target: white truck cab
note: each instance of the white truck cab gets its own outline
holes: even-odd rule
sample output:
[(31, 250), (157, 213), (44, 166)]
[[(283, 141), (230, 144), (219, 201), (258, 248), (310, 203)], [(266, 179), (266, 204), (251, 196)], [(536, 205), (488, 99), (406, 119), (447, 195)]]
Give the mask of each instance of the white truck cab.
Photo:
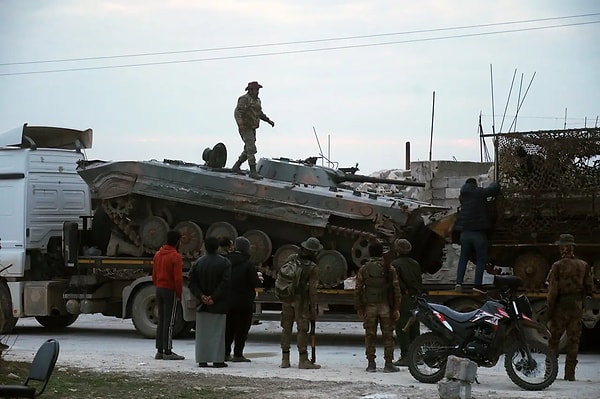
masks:
[[(77, 161), (85, 158), (82, 150), (92, 146), (92, 129), (78, 130), (54, 127), (32, 126), (25, 125), (0, 134), (0, 300), (5, 299), (8, 287), (12, 301), (12, 317), (62, 315), (66, 314), (62, 298), (56, 298), (49, 286), (65, 284), (54, 276), (47, 258), (62, 254), (62, 239), (63, 223), (67, 221), (82, 223), (80, 216), (92, 214), (89, 188), (76, 172)], [(6, 306), (2, 306), (3, 316), (8, 317)]]

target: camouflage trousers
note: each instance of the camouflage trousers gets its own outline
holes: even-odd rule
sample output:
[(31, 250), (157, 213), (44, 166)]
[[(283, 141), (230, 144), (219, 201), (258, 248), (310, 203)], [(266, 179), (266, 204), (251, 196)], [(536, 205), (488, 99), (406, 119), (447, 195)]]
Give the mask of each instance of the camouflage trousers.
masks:
[(281, 323), (280, 324), (282, 328), (281, 343), (282, 352), (290, 352), (293, 325), (296, 321), (297, 333), (297, 346), (299, 353), (306, 353), (309, 341), (308, 333), (310, 324), (310, 311), (308, 298), (303, 298), (301, 297), (289, 303), (282, 303)]
[(365, 309), (365, 318), (363, 324), (365, 331), (365, 352), (367, 360), (371, 361), (375, 359), (377, 335), (377, 328), (379, 323), (381, 329), (384, 348), (384, 358), (386, 362), (392, 362), (394, 355), (394, 341), (393, 337), (394, 323), (391, 317), (390, 307), (386, 302), (379, 304), (368, 304)]
[(244, 143), (244, 148), (238, 159), (239, 162), (242, 163), (248, 160), (249, 165), (255, 165), (256, 161), (255, 154), (257, 153), (256, 142), (256, 129), (253, 129), (239, 133)]
[(558, 348), (560, 339), (565, 330), (568, 340), (566, 354), (566, 368), (574, 367), (576, 363), (582, 328), (581, 320), (583, 313), (583, 305), (581, 301), (571, 301), (573, 302), (558, 303), (554, 311), (550, 320), (550, 329), (551, 337), (549, 340), (549, 347), (554, 353), (558, 355)]

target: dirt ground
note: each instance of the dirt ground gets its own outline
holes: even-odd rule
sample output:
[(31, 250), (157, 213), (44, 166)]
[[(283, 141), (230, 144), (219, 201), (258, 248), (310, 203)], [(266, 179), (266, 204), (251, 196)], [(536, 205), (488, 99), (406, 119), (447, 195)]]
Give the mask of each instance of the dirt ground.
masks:
[[(319, 323), (317, 327), (317, 362), (323, 366), (320, 370), (297, 370), (298, 354), (292, 351), (292, 368), (280, 369), (279, 322), (267, 321), (252, 327), (245, 353), (252, 363), (230, 363), (229, 367), (221, 369), (199, 368), (194, 361), (194, 344), (193, 335), (174, 341), (174, 351), (187, 357), (182, 361), (154, 360), (154, 342), (140, 337), (129, 321), (89, 315), (80, 318), (73, 326), (59, 333), (48, 332), (31, 319), (20, 320), (14, 333), (5, 340), (12, 346), (5, 356), (6, 361), (30, 361), (41, 343), (48, 338), (57, 338), (62, 346), (55, 375), (66, 374), (62, 390), (52, 397), (55, 380), (51, 382), (48, 398), (195, 398), (199, 396), (206, 398), (328, 398), (419, 399), (439, 397), (437, 385), (418, 383), (404, 367), (399, 373), (382, 373), (382, 357), (377, 358), (379, 370), (375, 373), (366, 373), (364, 353), (363, 332), (361, 323)], [(536, 392), (523, 391), (510, 381), (501, 365), (477, 370), (479, 383), (472, 386), (472, 399), (543, 398), (549, 399), (582, 398), (598, 398), (600, 356), (594, 353), (580, 355), (577, 383), (570, 383), (559, 378), (546, 391)], [(97, 383), (103, 383), (105, 388), (98, 390)], [(563, 360), (558, 376), (562, 378)], [(382, 355), (382, 348), (378, 348), (378, 356)], [(2, 370), (0, 380), (7, 374)]]

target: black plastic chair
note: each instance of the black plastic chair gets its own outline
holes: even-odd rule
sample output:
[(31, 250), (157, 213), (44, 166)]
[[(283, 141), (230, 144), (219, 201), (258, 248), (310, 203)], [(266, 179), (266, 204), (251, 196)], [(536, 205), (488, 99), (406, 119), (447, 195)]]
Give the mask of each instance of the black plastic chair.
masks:
[[(49, 339), (39, 348), (32, 362), (28, 377), (22, 385), (0, 385), (0, 398), (34, 398), (42, 394), (46, 387), (55, 366), (59, 352), (59, 342), (53, 339)], [(29, 384), (32, 380), (39, 381), (39, 384), (34, 384), (37, 386), (30, 386)], [(42, 386), (39, 390), (35, 387)]]

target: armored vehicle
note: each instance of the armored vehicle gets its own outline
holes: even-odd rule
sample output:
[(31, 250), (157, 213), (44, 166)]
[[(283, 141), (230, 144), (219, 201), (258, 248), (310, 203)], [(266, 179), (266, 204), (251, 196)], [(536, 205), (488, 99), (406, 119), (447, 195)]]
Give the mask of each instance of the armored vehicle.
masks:
[(559, 256), (556, 241), (560, 233), (569, 233), (575, 236), (577, 244), (576, 254), (598, 270), (600, 263), (600, 128), (586, 128), (509, 133), (493, 135), (497, 152), (497, 178), (502, 187), (502, 194), (497, 200), (496, 222), (490, 236), (490, 262), (500, 266), (512, 266), (514, 273), (522, 277), (528, 289), (542, 289), (551, 265)]
[(369, 241), (378, 239), (388, 243), (399, 237), (407, 237), (414, 244), (413, 256), (419, 260), (425, 270), (435, 271), (442, 263), (444, 238), (427, 228), (427, 224), (444, 216), (448, 209), (407, 198), (382, 196), (353, 189), (352, 183), (366, 181), (421, 186), (425, 183), (408, 180), (389, 180), (357, 175), (356, 168), (336, 169), (318, 165), (316, 157), (303, 160), (261, 158), (256, 167), (262, 179), (254, 179), (226, 168), (226, 147), (220, 143), (203, 152), (203, 165), (174, 160), (153, 161), (81, 161), (77, 171), (90, 188), (93, 200), (94, 216), (92, 229), (96, 244), (103, 255), (114, 256), (122, 255), (141, 256), (153, 254), (166, 240), (168, 229), (179, 229), (183, 235), (180, 251), (188, 261), (201, 254), (204, 237), (211, 236), (234, 238), (241, 234), (251, 241), (253, 259), (266, 274), (272, 276), (289, 255), (298, 250), (298, 244), (310, 236), (318, 237), (324, 246), (318, 261), (321, 288), (336, 287), (357, 269), (368, 256)]

